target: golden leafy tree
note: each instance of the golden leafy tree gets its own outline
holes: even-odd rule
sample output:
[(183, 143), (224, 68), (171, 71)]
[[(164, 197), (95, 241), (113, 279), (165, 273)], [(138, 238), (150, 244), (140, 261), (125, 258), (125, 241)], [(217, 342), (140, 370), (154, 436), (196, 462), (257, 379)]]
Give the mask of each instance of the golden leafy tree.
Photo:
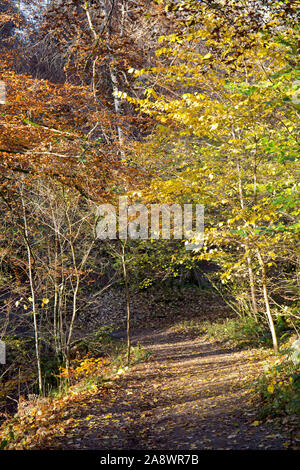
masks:
[[(130, 97), (120, 91), (118, 95), (139, 106), (142, 112), (151, 115), (159, 122), (155, 147), (151, 141), (140, 150), (143, 162), (154, 174), (151, 186), (144, 194), (148, 200), (172, 201), (204, 203), (206, 208), (206, 239), (204, 249), (198, 258), (219, 260), (223, 267), (222, 282), (226, 283), (233, 279), (248, 278), (253, 316), (258, 318), (257, 291), (261, 291), (265, 312), (272, 336), (274, 349), (279, 350), (270, 302), (270, 290), (275, 269), (284, 265), (292, 267), (299, 265), (299, 253), (292, 255), (299, 231), (297, 200), (299, 192), (296, 172), (298, 165), (298, 121), (299, 117), (295, 95), (299, 78), (298, 57), (298, 27), (294, 20), (295, 9), (283, 2), (275, 12), (270, 9), (257, 15), (246, 2), (228, 2), (218, 2), (219, 8), (187, 1), (187, 13), (192, 7), (193, 19), (191, 26), (185, 17), (185, 26), (182, 31), (160, 38), (161, 45), (155, 53), (161, 62), (154, 68), (130, 71), (136, 76), (148, 81), (149, 85), (142, 99)], [(282, 279), (276, 278), (288, 290), (292, 279)], [(243, 291), (236, 296), (243, 298)]]

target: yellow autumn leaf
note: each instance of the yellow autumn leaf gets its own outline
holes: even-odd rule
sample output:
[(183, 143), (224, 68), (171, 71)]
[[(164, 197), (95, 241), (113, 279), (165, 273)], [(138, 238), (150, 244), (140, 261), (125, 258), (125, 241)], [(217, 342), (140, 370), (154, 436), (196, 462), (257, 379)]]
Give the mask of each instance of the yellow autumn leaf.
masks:
[(255, 421), (250, 425), (255, 426), (259, 426), (260, 425), (260, 421), (257, 420)]

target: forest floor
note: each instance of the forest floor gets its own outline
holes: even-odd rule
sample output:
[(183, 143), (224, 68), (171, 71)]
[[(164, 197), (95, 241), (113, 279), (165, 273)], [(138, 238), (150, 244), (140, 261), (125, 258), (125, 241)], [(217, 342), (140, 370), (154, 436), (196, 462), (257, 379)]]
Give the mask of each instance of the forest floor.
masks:
[[(144, 330), (135, 335), (134, 342), (139, 343), (151, 353), (147, 360), (131, 367), (115, 381), (107, 394), (101, 392), (91, 395), (77, 410), (71, 425), (66, 431), (65, 436), (59, 437), (55, 443), (55, 448), (65, 449), (132, 450), (144, 449), (148, 450), (163, 449), (173, 450), (236, 449), (286, 449), (290, 447), (289, 437), (273, 421), (261, 422), (257, 417), (258, 405), (253, 398), (254, 394), (251, 385), (261, 372), (270, 352), (254, 349), (239, 351), (229, 350), (222, 344), (206, 340), (202, 337), (193, 338), (185, 334), (175, 333), (171, 328), (156, 330)], [(53, 443), (48, 448), (53, 448)]]

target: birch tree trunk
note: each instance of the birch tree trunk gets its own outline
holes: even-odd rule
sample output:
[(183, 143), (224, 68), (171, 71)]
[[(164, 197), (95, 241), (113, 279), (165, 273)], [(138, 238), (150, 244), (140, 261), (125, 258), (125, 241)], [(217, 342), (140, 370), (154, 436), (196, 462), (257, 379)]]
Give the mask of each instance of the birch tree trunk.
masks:
[(262, 270), (262, 282), (264, 298), (265, 303), (266, 313), (270, 329), (272, 337), (274, 351), (277, 355), (278, 351), (278, 342), (274, 323), (271, 312), (268, 295), (267, 284), (267, 280), (266, 273), (265, 264), (259, 249), (257, 249), (257, 254), (260, 266)]

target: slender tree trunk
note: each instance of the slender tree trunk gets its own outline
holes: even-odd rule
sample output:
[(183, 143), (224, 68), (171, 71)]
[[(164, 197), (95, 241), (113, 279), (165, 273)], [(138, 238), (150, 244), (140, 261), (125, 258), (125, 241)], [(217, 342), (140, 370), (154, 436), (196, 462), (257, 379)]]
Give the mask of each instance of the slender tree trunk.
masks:
[(76, 258), (75, 251), (72, 239), (72, 225), (69, 217), (66, 211), (66, 215), (69, 225), (69, 234), (70, 238), (69, 242), (72, 255), (73, 268), (75, 272), (76, 279), (75, 286), (73, 290), (72, 313), (71, 321), (70, 322), (67, 340), (66, 345), (66, 368), (68, 372), (70, 365), (71, 347), (71, 341), (73, 333), (74, 326), (77, 313), (77, 297), (79, 288), (80, 280), (80, 273), (78, 269)]
[[(115, 65), (112, 65), (114, 61), (113, 55), (109, 54), (109, 61), (108, 65), (113, 96), (115, 113), (118, 116), (122, 114), (122, 107), (121, 102), (117, 95), (118, 89), (118, 81), (117, 74), (118, 72)], [(107, 45), (109, 51), (110, 49), (110, 22), (113, 11), (115, 7), (115, 2), (113, 0), (110, 11), (104, 1), (104, 6), (103, 10), (104, 14), (104, 25), (100, 34), (103, 33), (105, 28), (106, 28), (108, 32), (108, 36)], [(85, 1), (84, 7), (89, 27), (95, 41), (99, 40), (98, 39), (98, 35), (93, 23), (90, 13), (89, 6), (89, 2)], [(121, 127), (117, 124), (116, 126), (120, 148), (120, 152), (123, 158), (125, 155), (123, 150), (124, 138), (124, 133)], [(98, 58), (97, 56), (93, 61), (92, 70), (92, 74), (93, 80), (92, 79), (93, 92), (95, 98), (96, 96), (96, 88), (95, 83), (96, 69), (96, 65)], [(121, 30), (121, 36), (124, 22), (125, 11), (125, 7), (126, 6), (122, 5)]]
[(38, 331), (37, 316), (36, 301), (34, 283), (33, 279), (32, 258), (32, 254), (30, 245), (29, 240), (29, 236), (27, 220), (26, 211), (23, 195), (23, 187), (20, 191), (21, 195), (21, 201), (23, 213), (24, 233), (24, 237), (26, 245), (27, 250), (28, 266), (28, 273), (30, 286), (31, 296), (32, 301), (31, 302), (32, 306), (33, 318), (34, 331), (35, 341), (35, 349), (37, 365), (38, 377), (38, 382), (39, 392), (41, 395), (43, 390), (42, 383), (42, 379), (41, 366), (39, 344), (39, 338)]
[(272, 337), (274, 351), (277, 355), (278, 351), (278, 344), (276, 332), (273, 319), (272, 316), (268, 297), (267, 282), (266, 272), (265, 265), (264, 261), (262, 257), (259, 249), (257, 249), (257, 254), (258, 258), (262, 271), (262, 282), (264, 299), (265, 303), (266, 313), (270, 329)]
[(69, 227), (69, 243), (71, 251), (73, 267), (75, 274), (76, 281), (73, 290), (72, 315), (69, 327), (67, 340), (66, 347), (66, 369), (69, 370), (70, 363), (71, 343), (74, 327), (75, 322), (77, 314), (77, 300), (78, 294), (81, 278), (81, 273), (84, 267), (94, 243), (94, 238), (84, 254), (80, 263), (78, 264), (76, 258), (74, 242), (72, 239), (72, 224), (67, 211), (66, 213), (66, 217), (68, 221)]
[(256, 296), (255, 281), (254, 275), (252, 267), (252, 262), (251, 257), (249, 251), (248, 245), (246, 245), (247, 254), (246, 255), (247, 257), (248, 271), (250, 283), (251, 297), (252, 305), (252, 309), (255, 320), (258, 321), (258, 312)]
[[(54, 341), (56, 354), (58, 355), (59, 352), (58, 337), (57, 331), (58, 327), (58, 289), (59, 289), (57, 280), (58, 264), (58, 250), (57, 229), (55, 225), (55, 227), (55, 243), (54, 248), (55, 252), (54, 259), (54, 295), (53, 316), (53, 327)], [(55, 224), (55, 218), (52, 210), (52, 219), (54, 223)]]
[(64, 351), (65, 347), (65, 337), (64, 333), (63, 316), (63, 311), (65, 314), (64, 301), (63, 303), (64, 287), (64, 280), (62, 280), (62, 282), (60, 286), (59, 287), (59, 291), (58, 312), (58, 333), (59, 337), (58, 338), (59, 344), (59, 348), (60, 352)]
[(122, 262), (123, 270), (125, 286), (126, 299), (127, 317), (127, 364), (130, 364), (131, 352), (131, 330), (130, 332), (131, 320), (130, 299), (128, 280), (127, 270), (126, 265), (125, 251), (125, 247), (126, 243), (122, 244), (122, 258), (121, 256)]
[(71, 341), (73, 333), (74, 325), (76, 317), (77, 311), (77, 297), (79, 288), (80, 278), (78, 272), (77, 275), (75, 287), (73, 294), (72, 316), (69, 328), (69, 332), (66, 347), (66, 368), (68, 372), (69, 370), (70, 365), (71, 347)]
[[(118, 116), (122, 114), (122, 105), (120, 100), (117, 95), (118, 91), (118, 81), (117, 74), (118, 76), (118, 71), (115, 65), (113, 65), (114, 61), (113, 55), (109, 54), (109, 65), (111, 84), (113, 93), (115, 113)], [(105, 19), (109, 37), (107, 46), (110, 51), (110, 19), (113, 11), (115, 7), (115, 1), (113, 0), (110, 11), (108, 11), (107, 7), (104, 8), (105, 14)], [(124, 133), (120, 126), (117, 123), (117, 129), (120, 148), (120, 152), (123, 158), (126, 157), (123, 150), (124, 140)], [(122, 36), (123, 32), (123, 28), (125, 16), (125, 9), (123, 4), (122, 12), (120, 20), (121, 27), (120, 36)]]
[[(118, 89), (118, 82), (117, 77), (116, 68), (111, 66), (110, 69), (110, 74), (113, 93), (114, 101), (114, 106), (116, 115), (121, 115), (122, 109), (121, 107), (121, 103), (117, 95)], [(122, 156), (124, 156), (124, 152), (122, 148), (124, 143), (124, 133), (120, 126), (118, 125), (117, 124), (118, 140), (119, 138), (120, 149)], [(111, 57), (111, 61), (112, 63), (112, 59)]]
[[(251, 297), (251, 301), (253, 314), (256, 320), (258, 320), (258, 312), (256, 296), (254, 275), (252, 267), (252, 261), (251, 259), (249, 245), (246, 243), (245, 245), (248, 270), (250, 285)], [(244, 200), (242, 182), (240, 164), (239, 160), (238, 158), (237, 163), (238, 183), (240, 200), (240, 204), (242, 211), (244, 208)]]

